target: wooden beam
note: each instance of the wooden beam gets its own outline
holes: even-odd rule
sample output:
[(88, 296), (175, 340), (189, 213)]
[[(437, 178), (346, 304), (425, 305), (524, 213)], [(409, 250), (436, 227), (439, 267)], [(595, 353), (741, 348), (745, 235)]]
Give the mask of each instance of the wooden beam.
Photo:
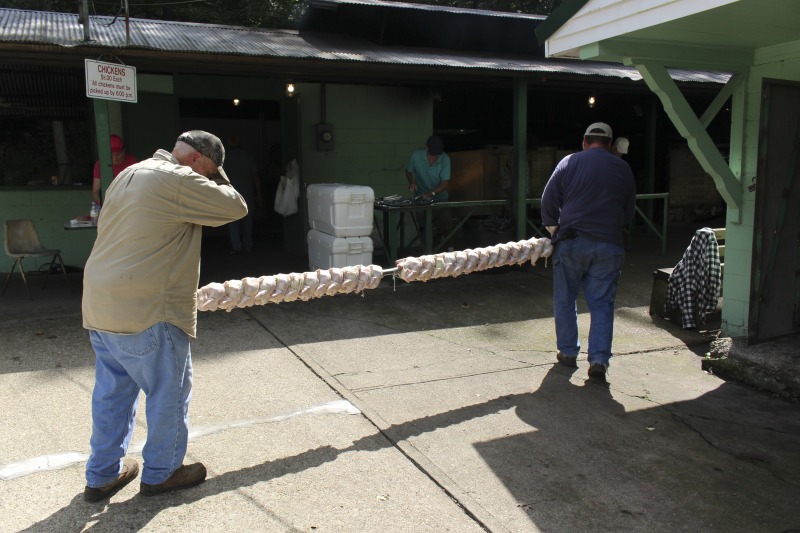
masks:
[(740, 220), (742, 204), (742, 186), (722, 156), (700, 121), (662, 64), (631, 58), (627, 60), (636, 67), (649, 87), (661, 100), (667, 114), (679, 132), (687, 141), (689, 147), (703, 168), (714, 180), (717, 189), (728, 206), (728, 219), (732, 221)]
[(740, 72), (749, 68), (753, 60), (753, 50), (748, 48), (730, 49), (697, 46), (677, 43), (650, 42), (638, 40), (619, 38), (606, 40), (585, 45), (580, 48), (580, 59), (618, 62), (622, 62), (631, 56), (631, 52), (635, 51), (637, 60), (661, 63), (670, 67), (721, 72)]
[(737, 73), (733, 75), (711, 103), (700, 118), (700, 121), (704, 128), (707, 128), (710, 123), (725, 103), (730, 97), (736, 87), (744, 77), (741, 73)]

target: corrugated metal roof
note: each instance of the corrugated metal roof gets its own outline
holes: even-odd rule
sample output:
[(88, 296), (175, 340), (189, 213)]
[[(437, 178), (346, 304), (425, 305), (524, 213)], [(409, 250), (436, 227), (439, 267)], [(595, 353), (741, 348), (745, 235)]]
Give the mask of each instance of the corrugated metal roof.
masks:
[(420, 4), (381, 0), (311, 0), (310, 5), (314, 7), (318, 6), (323, 7), (327, 5), (334, 6), (338, 4), (345, 4), (375, 6), (404, 9), (413, 9), (423, 11), (441, 12), (465, 14), (471, 14), (485, 16), (539, 20), (545, 20), (547, 16), (514, 12), (494, 11), (477, 9)]
[(494, 54), (518, 54), (530, 57), (544, 57), (543, 48), (531, 37), (542, 20), (539, 16), (523, 15), (482, 10), (423, 5), (404, 2), (399, 3), (382, 0), (317, 0), (310, 3), (299, 20), (298, 28), (302, 34), (306, 32), (329, 33), (359, 37), (375, 44), (388, 47), (421, 47), (454, 51), (487, 52)]
[[(498, 73), (547, 73), (589, 75), (636, 80), (642, 78), (635, 68), (620, 65), (563, 59), (548, 59), (523, 56), (378, 45), (363, 39), (339, 34), (310, 34), (289, 30), (271, 30), (220, 25), (137, 19), (130, 19), (130, 45), (126, 45), (126, 25), (124, 19), (101, 16), (90, 17), (90, 42), (84, 41), (83, 28), (76, 14), (33, 11), (0, 8), (0, 51), (3, 43), (46, 45), (75, 48), (85, 47), (106, 48), (112, 53), (132, 49), (203, 55), (261, 57), (386, 65), (423, 66), (444, 69), (475, 69)], [(683, 70), (671, 70), (672, 77), (678, 81), (725, 83), (729, 74)]]

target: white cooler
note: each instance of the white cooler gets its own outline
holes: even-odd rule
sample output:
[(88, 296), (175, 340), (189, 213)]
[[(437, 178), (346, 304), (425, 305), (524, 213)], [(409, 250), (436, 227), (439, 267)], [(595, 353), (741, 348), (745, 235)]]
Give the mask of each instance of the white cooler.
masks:
[(338, 237), (368, 236), (372, 234), (373, 224), (374, 192), (369, 186), (350, 185), (334, 183), (335, 184), (312, 184), (307, 187), (308, 211), (310, 228)]
[(312, 229), (307, 236), (310, 270), (320, 269), (324, 270), (334, 267), (340, 268), (345, 266), (368, 265), (372, 263), (373, 242), (369, 236), (353, 237), (338, 237)]

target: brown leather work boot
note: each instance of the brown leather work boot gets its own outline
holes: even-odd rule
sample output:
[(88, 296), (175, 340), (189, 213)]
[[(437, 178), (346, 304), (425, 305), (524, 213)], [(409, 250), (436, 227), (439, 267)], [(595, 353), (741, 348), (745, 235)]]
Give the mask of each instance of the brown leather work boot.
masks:
[(588, 373), (589, 378), (597, 381), (605, 383), (606, 379), (607, 367), (600, 363), (594, 363), (589, 366)]
[(577, 368), (577, 356), (569, 356), (565, 355), (560, 352), (557, 352), (557, 358), (558, 362), (565, 366), (570, 367)]
[(137, 477), (139, 470), (138, 462), (131, 458), (123, 458), (120, 472), (115, 480), (110, 483), (100, 487), (92, 487), (86, 486), (84, 490), (84, 499), (89, 502), (100, 502), (112, 496)]
[(152, 496), (172, 491), (180, 490), (192, 487), (201, 483), (205, 480), (207, 473), (205, 466), (201, 463), (195, 463), (190, 465), (183, 465), (176, 470), (165, 482), (155, 485), (147, 484), (143, 482), (140, 483), (140, 494), (144, 496)]

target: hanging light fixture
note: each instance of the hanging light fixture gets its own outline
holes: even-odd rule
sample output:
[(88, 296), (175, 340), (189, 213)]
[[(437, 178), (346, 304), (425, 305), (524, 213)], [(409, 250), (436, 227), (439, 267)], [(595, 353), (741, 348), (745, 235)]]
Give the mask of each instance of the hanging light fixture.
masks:
[(589, 97), (588, 102), (588, 107), (593, 109), (596, 103), (596, 99), (594, 95), (593, 95)]
[(238, 107), (240, 104), (240, 99), (238, 98), (233, 98), (233, 100), (232, 102), (235, 107)]
[(291, 97), (294, 95), (296, 88), (295, 90), (295, 86), (292, 82), (288, 82), (286, 86), (286, 90), (287, 96)]

